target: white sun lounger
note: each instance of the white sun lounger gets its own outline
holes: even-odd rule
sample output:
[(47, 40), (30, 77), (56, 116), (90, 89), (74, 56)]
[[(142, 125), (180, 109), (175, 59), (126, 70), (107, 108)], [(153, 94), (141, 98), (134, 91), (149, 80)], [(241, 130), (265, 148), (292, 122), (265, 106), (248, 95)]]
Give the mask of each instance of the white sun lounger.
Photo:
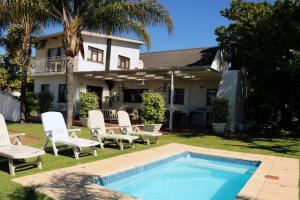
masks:
[(159, 132), (153, 132), (141, 131), (139, 127), (143, 127), (145, 125), (131, 125), (130, 119), (128, 113), (124, 111), (118, 111), (118, 122), (121, 133), (130, 135), (134, 135), (138, 136), (145, 142), (147, 142), (147, 145), (150, 145), (151, 141), (157, 142), (158, 144), (159, 140), (159, 136), (163, 135)]
[(104, 144), (105, 140), (112, 140), (116, 142), (120, 147), (120, 150), (123, 150), (123, 141), (128, 141), (129, 145), (133, 148), (134, 148), (134, 140), (138, 139), (139, 137), (131, 135), (117, 134), (115, 134), (114, 129), (119, 128), (117, 127), (110, 127), (106, 128), (105, 125), (104, 117), (102, 112), (98, 110), (93, 110), (88, 112), (88, 126), (90, 129), (91, 136), (97, 138), (100, 144), (101, 148), (104, 148)]
[[(61, 113), (57, 112), (47, 112), (42, 114), (42, 120), (45, 136), (46, 134), (46, 139), (45, 143), (43, 147), (45, 148), (47, 145), (49, 141), (53, 144), (52, 145), (55, 156), (58, 156), (58, 150), (56, 146), (56, 143), (64, 144), (65, 145), (72, 146), (74, 150), (74, 153), (75, 159), (79, 159), (79, 154), (82, 153), (82, 147), (89, 147), (93, 150), (90, 153), (97, 157), (97, 153), (95, 147), (95, 146), (99, 145), (99, 142), (92, 140), (85, 139), (77, 137), (76, 132), (78, 132), (82, 130), (80, 129), (67, 129), (64, 119)], [(68, 132), (71, 132), (71, 136), (69, 136)]]
[[(15, 168), (33, 164), (34, 165), (35, 165), (40, 169), (42, 168), (41, 159), (41, 155), (46, 154), (43, 150), (27, 146), (21, 144), (20, 137), (25, 135), (24, 133), (12, 135), (9, 136), (4, 117), (0, 113), (0, 156), (7, 158), (8, 158), (9, 170), (11, 175), (14, 176), (15, 174)], [(13, 160), (32, 158), (33, 157), (37, 157), (36, 161), (26, 163), (16, 164), (13, 163)], [(15, 137), (14, 144), (11, 144), (10, 139), (10, 137)]]

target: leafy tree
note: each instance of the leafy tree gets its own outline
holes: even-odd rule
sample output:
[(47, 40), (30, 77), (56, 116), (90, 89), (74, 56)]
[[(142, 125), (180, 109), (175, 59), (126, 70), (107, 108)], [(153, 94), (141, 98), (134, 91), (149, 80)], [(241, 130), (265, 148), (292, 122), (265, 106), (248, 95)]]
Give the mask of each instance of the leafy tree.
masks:
[(112, 34), (118, 34), (126, 32), (136, 34), (139, 38), (144, 40), (148, 46), (150, 43), (150, 39), (149, 34), (146, 29), (146, 25), (154, 25), (158, 24), (165, 25), (170, 32), (173, 30), (173, 24), (170, 16), (167, 10), (156, 0), (84, 0), (79, 1), (75, 0), (46, 0), (43, 5), (43, 9), (50, 15), (52, 16), (53, 21), (57, 21), (63, 25), (64, 33), (63, 45), (67, 58), (66, 74), (67, 96), (67, 124), (69, 128), (72, 124), (73, 110), (73, 80), (74, 58), (80, 51), (82, 56), (84, 56), (83, 42), (81, 34), (82, 30), (89, 30)]
[(238, 52), (237, 61), (239, 66), (247, 68), (247, 83), (248, 87), (247, 108), (248, 117), (253, 117), (261, 123), (266, 123), (278, 127), (290, 128), (294, 121), (300, 120), (299, 109), (295, 102), (299, 101), (299, 76), (299, 67), (294, 63), (295, 55), (293, 55), (291, 50), (300, 51), (300, 5), (299, 0), (277, 0), (273, 5), (266, 2), (261, 2), (257, 3), (238, 0), (234, 0), (231, 4), (230, 8), (221, 11), (221, 15), (225, 17), (231, 21), (231, 25), (218, 27), (215, 32), (221, 47), (223, 47), (228, 57), (230, 56), (230, 43), (234, 41), (238, 43)]
[(1, 30), (5, 30), (12, 25), (20, 30), (21, 58), (22, 73), (21, 80), (21, 112), (20, 121), (23, 122), (25, 121), (26, 89), (28, 68), (30, 63), (31, 56), (32, 40), (32, 36), (36, 30), (39, 30), (39, 27), (44, 23), (47, 18), (44, 11), (41, 9), (41, 5), (45, 2), (42, 0), (0, 0), (0, 9), (1, 13), (0, 16)]

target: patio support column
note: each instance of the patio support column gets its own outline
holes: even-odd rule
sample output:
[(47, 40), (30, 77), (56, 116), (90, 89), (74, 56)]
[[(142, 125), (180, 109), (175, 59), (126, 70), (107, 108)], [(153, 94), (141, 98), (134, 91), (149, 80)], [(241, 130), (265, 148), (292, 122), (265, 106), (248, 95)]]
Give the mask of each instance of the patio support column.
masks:
[(169, 124), (169, 129), (172, 130), (173, 128), (173, 118), (174, 104), (173, 106), (174, 98), (174, 73), (172, 70), (171, 75), (171, 81), (170, 88), (171, 86), (170, 91), (170, 109)]

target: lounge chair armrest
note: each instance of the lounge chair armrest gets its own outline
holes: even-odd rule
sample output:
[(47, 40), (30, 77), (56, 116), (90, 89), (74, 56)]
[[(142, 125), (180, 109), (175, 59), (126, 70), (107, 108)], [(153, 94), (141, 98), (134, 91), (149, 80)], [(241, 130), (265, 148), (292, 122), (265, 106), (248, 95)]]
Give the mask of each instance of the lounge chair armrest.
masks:
[(23, 144), (21, 142), (21, 137), (27, 135), (24, 133), (16, 133), (14, 134), (10, 134), (9, 137), (11, 138), (15, 138), (13, 140), (13, 144), (19, 145)]
[(77, 137), (77, 132), (80, 132), (82, 130), (80, 129), (69, 129), (66, 131), (70, 132), (71, 132), (71, 133), (70, 137), (77, 138), (78, 136)]

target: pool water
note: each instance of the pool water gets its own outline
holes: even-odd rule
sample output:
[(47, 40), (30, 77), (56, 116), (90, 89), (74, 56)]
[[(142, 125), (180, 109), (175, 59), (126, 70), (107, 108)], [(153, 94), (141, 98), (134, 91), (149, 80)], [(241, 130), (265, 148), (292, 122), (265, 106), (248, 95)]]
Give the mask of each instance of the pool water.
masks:
[(257, 167), (243, 164), (239, 164), (208, 159), (194, 158), (187, 155), (161, 165), (122, 179), (103, 185), (108, 188), (146, 200), (188, 200), (192, 199), (201, 200), (233, 200), (245, 184), (255, 171)]

